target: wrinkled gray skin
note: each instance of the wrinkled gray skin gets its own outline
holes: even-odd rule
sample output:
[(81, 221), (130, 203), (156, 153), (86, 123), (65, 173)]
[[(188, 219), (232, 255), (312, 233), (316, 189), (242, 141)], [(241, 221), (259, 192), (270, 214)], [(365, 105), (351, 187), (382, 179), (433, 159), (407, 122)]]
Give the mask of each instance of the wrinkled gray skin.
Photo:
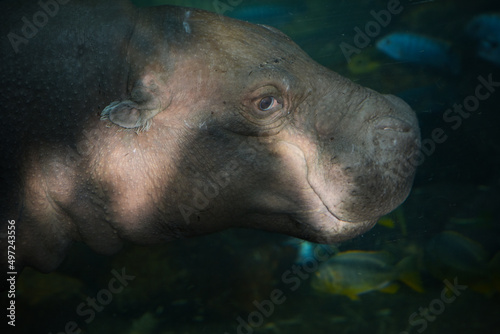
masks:
[(22, 37), (23, 15), (30, 20), (40, 8), (37, 2), (22, 6), (19, 1), (1, 2), (1, 45), (2, 167), (1, 251), (7, 250), (7, 220), (16, 220), (16, 265), (30, 265), (42, 271), (52, 271), (59, 265), (72, 241), (82, 241), (99, 253), (112, 254), (125, 242), (147, 244), (210, 233), (233, 227), (247, 227), (282, 233), (320, 243), (328, 243), (354, 237), (372, 227), (378, 218), (396, 208), (409, 195), (415, 168), (411, 161), (419, 150), (419, 130), (414, 113), (402, 100), (360, 86), (317, 64), (286, 36), (273, 28), (245, 23), (199, 10), (173, 7), (136, 8), (124, 1), (71, 1), (61, 7), (35, 35), (17, 44), (17, 54), (7, 36), (10, 32)]

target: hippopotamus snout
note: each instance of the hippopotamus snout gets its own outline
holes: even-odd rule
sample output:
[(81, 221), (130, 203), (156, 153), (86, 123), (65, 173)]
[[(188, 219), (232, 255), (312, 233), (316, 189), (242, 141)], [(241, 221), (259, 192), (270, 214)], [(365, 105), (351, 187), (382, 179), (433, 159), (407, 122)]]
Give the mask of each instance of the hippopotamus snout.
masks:
[[(320, 161), (315, 164), (318, 168), (313, 168), (309, 175), (309, 181), (331, 214), (341, 221), (369, 225), (373, 224), (379, 217), (391, 211), (405, 200), (410, 190), (414, 175), (416, 156), (419, 152), (420, 142), (418, 123), (414, 112), (403, 100), (391, 95), (383, 95), (368, 89), (359, 91), (359, 97), (349, 96), (351, 109), (331, 111), (325, 114), (317, 114), (316, 127), (329, 158)], [(362, 102), (356, 103), (356, 98)]]

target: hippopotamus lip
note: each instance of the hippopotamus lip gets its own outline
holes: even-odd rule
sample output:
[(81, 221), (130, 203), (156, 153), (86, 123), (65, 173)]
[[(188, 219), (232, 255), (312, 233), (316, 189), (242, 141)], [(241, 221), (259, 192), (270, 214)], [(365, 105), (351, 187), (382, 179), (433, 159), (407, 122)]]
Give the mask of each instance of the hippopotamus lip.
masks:
[(323, 243), (325, 244), (347, 240), (368, 230), (376, 223), (376, 219), (364, 221), (348, 221), (337, 218), (323, 203), (323, 209), (315, 212), (305, 219), (296, 217), (292, 218), (299, 224), (305, 226), (304, 230), (305, 234), (301, 235), (301, 238), (317, 243)]
[[(342, 219), (330, 209), (323, 199), (321, 195), (314, 186), (309, 178), (311, 170), (308, 165), (308, 160), (305, 153), (301, 147), (295, 143), (287, 140), (282, 140), (280, 142), (296, 150), (303, 162), (304, 170), (300, 173), (304, 172), (305, 185), (307, 185), (310, 189), (314, 195), (311, 194), (309, 200), (314, 204), (315, 208), (314, 212), (318, 212), (318, 215), (322, 215), (321, 214), (330, 216), (328, 220), (328, 225), (343, 224), (341, 223), (350, 224), (372, 224), (372, 219), (360, 221)], [(312, 219), (315, 224), (326, 225), (322, 222), (326, 219), (324, 218), (316, 218)]]
[(323, 200), (320, 195), (308, 180), (308, 183), (312, 190), (319, 200), (323, 206), (326, 211), (336, 220), (344, 222), (344, 221), (335, 215), (326, 204)]
[(320, 195), (316, 191), (314, 187), (308, 181), (309, 185), (323, 206), (323, 207), (332, 217), (332, 218), (340, 223), (360, 224), (364, 224), (372, 222), (370, 221), (363, 221), (347, 220), (339, 218), (334, 212), (332, 212), (328, 206), (323, 200)]
[[(327, 227), (330, 227), (334, 225), (337, 226), (345, 224), (351, 225), (366, 225), (371, 226), (377, 221), (378, 217), (372, 219), (366, 220), (350, 220), (341, 218), (330, 209), (321, 196), (317, 191), (310, 181), (308, 177), (306, 177), (306, 181), (308, 185), (314, 194), (317, 200), (317, 203), (323, 207), (317, 209), (318, 214), (328, 215), (330, 216), (327, 222), (324, 222), (325, 219), (315, 219), (319, 225), (323, 225)], [(341, 238), (342, 234), (336, 236)]]

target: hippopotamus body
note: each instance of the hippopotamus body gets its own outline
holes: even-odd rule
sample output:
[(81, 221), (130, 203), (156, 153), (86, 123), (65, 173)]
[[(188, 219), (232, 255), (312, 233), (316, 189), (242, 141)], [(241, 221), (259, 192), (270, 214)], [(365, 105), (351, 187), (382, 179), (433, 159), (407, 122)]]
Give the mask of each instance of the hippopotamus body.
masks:
[(391, 211), (406, 199), (412, 184), (419, 147), (419, 127), (413, 111), (402, 100), (360, 86), (317, 64), (285, 35), (272, 27), (250, 24), (201, 10), (166, 6), (138, 9), (126, 1), (77, 1), (49, 0), (45, 1), (5, 1), (1, 2), (2, 37), (1, 73), (1, 224), (2, 263), (6, 262), (9, 230), (15, 230), (15, 270), (27, 265), (49, 272), (59, 265), (72, 241), (84, 242), (96, 252), (113, 254), (126, 242), (147, 244), (210, 233), (233, 227), (247, 227), (282, 233), (323, 244), (351, 238), (371, 228), (380, 216)]

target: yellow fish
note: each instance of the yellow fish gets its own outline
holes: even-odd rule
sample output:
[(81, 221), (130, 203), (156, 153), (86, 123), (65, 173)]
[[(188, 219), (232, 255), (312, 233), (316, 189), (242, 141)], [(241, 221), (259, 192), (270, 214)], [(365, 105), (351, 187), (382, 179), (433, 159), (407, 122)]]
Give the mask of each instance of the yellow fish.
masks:
[(424, 260), (427, 269), (431, 275), (440, 280), (446, 279), (451, 280), (457, 277), (465, 284), (473, 290), (488, 296), (500, 291), (500, 251), (492, 258), (489, 253), (480, 243), (454, 231), (444, 231), (431, 238), (427, 245)]
[(378, 62), (373, 60), (365, 54), (361, 53), (361, 54), (356, 55), (351, 58), (348, 64), (348, 68), (351, 73), (356, 74), (363, 74), (370, 73), (378, 69), (382, 65)]
[(348, 296), (351, 300), (358, 300), (360, 294), (376, 290), (388, 293), (395, 293), (399, 287), (395, 282), (397, 280), (402, 281), (414, 290), (419, 292), (423, 292), (422, 284), (419, 273), (415, 269), (413, 258), (407, 257), (397, 264), (393, 264), (392, 257), (389, 253), (381, 251), (347, 251), (338, 254), (321, 266), (312, 281), (312, 287), (318, 291)]

